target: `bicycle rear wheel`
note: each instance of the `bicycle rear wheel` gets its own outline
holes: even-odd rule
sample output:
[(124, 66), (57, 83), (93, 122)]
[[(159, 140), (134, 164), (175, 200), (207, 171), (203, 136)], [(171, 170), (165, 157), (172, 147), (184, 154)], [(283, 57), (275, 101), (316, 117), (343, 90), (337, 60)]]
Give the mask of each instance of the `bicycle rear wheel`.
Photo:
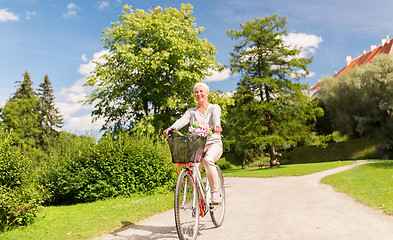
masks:
[(217, 227), (221, 226), (223, 222), (225, 213), (225, 195), (224, 178), (223, 174), (219, 166), (216, 166), (219, 180), (219, 190), (221, 194), (222, 200), (222, 201), (220, 204), (216, 205), (211, 205), (214, 207), (210, 209), (211, 218), (213, 223), (216, 227)]
[(199, 206), (199, 198), (198, 191), (188, 170), (189, 169), (183, 169), (180, 174), (176, 185), (174, 210), (176, 227), (178, 235), (180, 240), (195, 240), (198, 234), (200, 209)]

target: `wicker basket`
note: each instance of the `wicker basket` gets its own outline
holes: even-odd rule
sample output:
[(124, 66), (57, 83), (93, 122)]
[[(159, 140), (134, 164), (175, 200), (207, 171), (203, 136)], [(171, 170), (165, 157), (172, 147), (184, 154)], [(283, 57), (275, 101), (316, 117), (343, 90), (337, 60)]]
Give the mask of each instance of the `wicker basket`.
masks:
[(192, 162), (196, 163), (201, 162), (202, 158), (204, 154), (204, 149), (206, 142), (206, 138), (193, 135), (183, 135), (185, 136), (172, 135), (168, 140), (168, 142), (172, 157), (172, 163), (187, 163)]

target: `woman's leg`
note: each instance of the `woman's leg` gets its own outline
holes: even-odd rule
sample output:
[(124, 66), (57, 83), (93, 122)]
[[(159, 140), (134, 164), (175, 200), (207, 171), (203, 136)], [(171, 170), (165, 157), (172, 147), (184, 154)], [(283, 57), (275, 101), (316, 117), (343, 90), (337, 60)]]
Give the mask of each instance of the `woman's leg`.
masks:
[(217, 170), (215, 164), (215, 163), (221, 156), (223, 152), (222, 146), (218, 144), (210, 144), (205, 147), (205, 152), (206, 152), (204, 157), (202, 160), (203, 165), (205, 168), (206, 174), (210, 184), (211, 192), (214, 193), (220, 194), (219, 189), (219, 183)]

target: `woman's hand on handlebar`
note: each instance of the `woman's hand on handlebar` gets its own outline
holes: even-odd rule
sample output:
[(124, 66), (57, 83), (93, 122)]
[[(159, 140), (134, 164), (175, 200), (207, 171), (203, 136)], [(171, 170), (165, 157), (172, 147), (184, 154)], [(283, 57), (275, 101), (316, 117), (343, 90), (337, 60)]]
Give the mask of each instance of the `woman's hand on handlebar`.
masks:
[(172, 129), (166, 129), (163, 133), (164, 136), (167, 137), (169, 136), (169, 131)]
[(220, 126), (216, 126), (212, 129), (214, 129), (214, 133), (221, 133), (222, 131), (222, 127)]

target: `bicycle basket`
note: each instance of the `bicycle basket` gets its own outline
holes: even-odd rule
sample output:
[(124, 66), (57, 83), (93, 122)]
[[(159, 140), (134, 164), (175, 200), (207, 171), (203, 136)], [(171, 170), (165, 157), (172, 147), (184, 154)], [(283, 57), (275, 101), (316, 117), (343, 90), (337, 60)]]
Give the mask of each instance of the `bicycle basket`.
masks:
[(189, 135), (181, 136), (174, 135), (168, 138), (168, 142), (170, 150), (172, 157), (172, 163), (187, 163), (192, 162), (196, 163), (201, 162), (204, 153), (204, 149), (206, 142), (206, 138), (201, 137), (193, 135)]

